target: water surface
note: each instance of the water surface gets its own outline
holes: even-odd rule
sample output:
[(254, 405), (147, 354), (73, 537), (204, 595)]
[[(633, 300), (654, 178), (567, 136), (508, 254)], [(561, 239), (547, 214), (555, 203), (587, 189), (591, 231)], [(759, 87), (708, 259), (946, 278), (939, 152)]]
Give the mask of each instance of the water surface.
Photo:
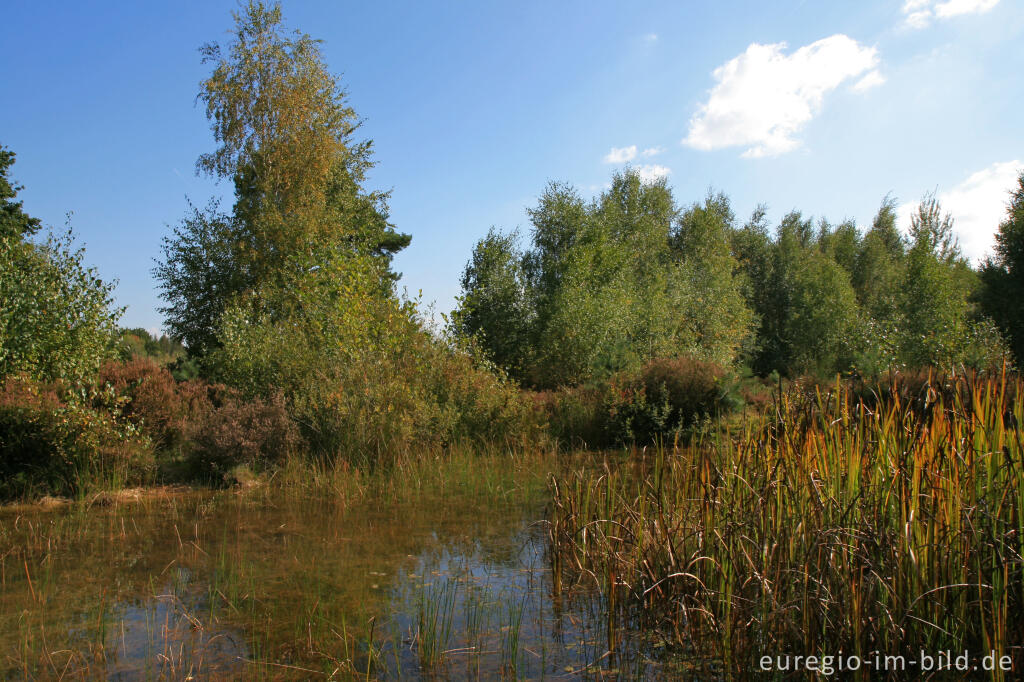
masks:
[(611, 619), (599, 589), (582, 581), (571, 587), (553, 580), (545, 522), (546, 486), (540, 474), (488, 486), (442, 485), (408, 494), (366, 495), (343, 503), (324, 496), (273, 490), (178, 493), (101, 506), (79, 503), (48, 511), (36, 508), (0, 510), (0, 677), (11, 679), (340, 679), (352, 678), (451, 679), (621, 677), (659, 677), (662, 644), (618, 613)]

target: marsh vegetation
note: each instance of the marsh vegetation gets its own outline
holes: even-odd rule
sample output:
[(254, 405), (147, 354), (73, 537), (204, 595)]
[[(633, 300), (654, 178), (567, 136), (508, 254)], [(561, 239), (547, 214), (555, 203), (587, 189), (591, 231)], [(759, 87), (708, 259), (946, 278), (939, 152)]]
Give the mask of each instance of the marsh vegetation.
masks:
[[(70, 233), (48, 236), (17, 200), (12, 151), (0, 150), (0, 677), (30, 679), (294, 679), (587, 677), (741, 679), (756, 676), (763, 656), (909, 656), (920, 651), (968, 651), (972, 666), (986, 653), (1024, 667), (1024, 477), (1021, 296), (1024, 259), (1024, 174), (997, 230), (995, 255), (980, 266), (967, 261), (935, 196), (925, 196), (902, 234), (889, 196), (868, 227), (789, 213), (773, 228), (760, 207), (744, 222), (721, 192), (681, 205), (666, 182), (626, 168), (592, 199), (564, 183), (551, 183), (529, 211), (530, 235), (492, 230), (470, 252), (457, 308), (441, 323), (398, 289), (391, 259), (412, 239), (389, 222), (388, 193), (367, 187), (373, 142), (357, 138), (359, 119), (312, 37), (285, 29), (281, 8), (252, 1), (239, 9), (229, 43), (201, 48), (211, 72), (199, 89), (216, 145), (196, 168), (234, 187), (233, 205), (192, 206), (165, 241), (154, 271), (165, 303), (166, 337), (121, 327), (110, 284), (87, 266)], [(999, 667), (987, 679), (1012, 679)]]

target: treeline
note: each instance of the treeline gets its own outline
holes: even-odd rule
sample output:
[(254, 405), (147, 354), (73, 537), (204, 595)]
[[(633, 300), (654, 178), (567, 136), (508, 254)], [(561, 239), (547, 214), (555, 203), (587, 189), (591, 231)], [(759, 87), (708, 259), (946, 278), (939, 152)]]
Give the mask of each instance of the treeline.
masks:
[(411, 242), (389, 222), (388, 194), (366, 188), (373, 143), (356, 138), (359, 120), (310, 36), (285, 30), (280, 8), (251, 1), (239, 10), (229, 44), (201, 49), (212, 71), (199, 89), (217, 146), (198, 160), (197, 170), (232, 183), (233, 204), (192, 207), (166, 240), (154, 271), (165, 303), (167, 337), (121, 328), (109, 285), (86, 265), (69, 232), (40, 237), (41, 222), (25, 213), (12, 177), (13, 152), (0, 151), (0, 499), (165, 480), (222, 480), (279, 464), (288, 457), (373, 466), (461, 442), (535, 446), (545, 434), (590, 445), (677, 437), (712, 415), (763, 399), (735, 381), (745, 367), (762, 376), (873, 374), (892, 368), (958, 364), (981, 368), (999, 364), (1010, 347), (1020, 359), (1024, 336), (1019, 305), (1024, 257), (1024, 176), (999, 233), (996, 255), (980, 272), (971, 268), (954, 243), (951, 222), (932, 197), (921, 204), (906, 238), (896, 230), (893, 202), (884, 202), (871, 228), (813, 222), (794, 212), (771, 230), (761, 209), (740, 225), (723, 194), (680, 208), (664, 180), (651, 183), (628, 171), (615, 176), (611, 188), (590, 202), (566, 185), (552, 184), (529, 213), (533, 230), (525, 250), (516, 235), (491, 232), (476, 246), (463, 276), (464, 294), (448, 328), (430, 326), (415, 301), (398, 294), (391, 258)]
[(996, 254), (976, 271), (956, 243), (952, 220), (933, 195), (925, 198), (912, 216), (908, 235), (897, 230), (895, 202), (888, 196), (866, 230), (849, 221), (833, 224), (791, 212), (773, 229), (762, 206), (743, 224), (736, 219), (726, 195), (711, 193), (701, 202), (679, 207), (664, 179), (647, 183), (629, 169), (615, 176), (610, 188), (588, 202), (572, 186), (551, 183), (529, 214), (532, 229), (525, 249), (518, 233), (491, 232), (476, 244), (462, 277), (462, 295), (452, 323), (458, 335), (478, 342), (490, 359), (526, 385), (546, 389), (604, 381), (619, 372), (635, 371), (656, 358), (683, 357), (748, 368), (759, 376), (871, 376), (906, 368), (962, 366), (984, 370), (1023, 357), (1020, 305), (1024, 260), (1024, 173), (1010, 202), (1007, 218), (998, 228)]

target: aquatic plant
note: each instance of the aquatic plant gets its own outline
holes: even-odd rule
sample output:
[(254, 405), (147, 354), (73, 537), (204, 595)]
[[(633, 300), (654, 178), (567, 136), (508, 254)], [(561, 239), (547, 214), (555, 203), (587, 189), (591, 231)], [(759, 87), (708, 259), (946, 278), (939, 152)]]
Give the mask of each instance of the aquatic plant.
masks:
[[(758, 670), (761, 656), (781, 654), (867, 656), (873, 651), (916, 658), (920, 651), (970, 651), (977, 665), (983, 655), (1011, 656), (1019, 670), (1024, 634), (1013, 615), (1024, 608), (1024, 447), (1019, 430), (1024, 411), (1020, 380), (1004, 376), (993, 379), (963, 376), (925, 382), (911, 401), (896, 384), (869, 405), (841, 385), (811, 395), (781, 396), (770, 418), (748, 425), (737, 438), (711, 435), (691, 447), (670, 451), (660, 447), (637, 452), (638, 467), (579, 472), (551, 479), (550, 535), (562, 584), (585, 583), (602, 588), (611, 604), (622, 593), (678, 652), (705, 669), (720, 665), (728, 675), (747, 676)], [(956, 390), (935, 390), (951, 383)]]

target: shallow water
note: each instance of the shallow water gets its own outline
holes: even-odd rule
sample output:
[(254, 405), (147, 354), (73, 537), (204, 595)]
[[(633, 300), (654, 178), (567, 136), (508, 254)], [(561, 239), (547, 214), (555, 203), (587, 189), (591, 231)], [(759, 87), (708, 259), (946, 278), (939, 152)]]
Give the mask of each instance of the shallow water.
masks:
[(664, 672), (659, 662), (659, 644), (644, 637), (640, 628), (620, 632), (596, 588), (554, 586), (548, 552), (543, 476), (509, 494), (493, 495), (447, 488), (384, 500), (364, 499), (344, 505), (303, 495), (270, 492), (195, 492), (102, 507), (79, 504), (52, 511), (0, 510), (0, 677), (37, 679), (302, 679), (364, 677), (416, 679), (655, 677)]

